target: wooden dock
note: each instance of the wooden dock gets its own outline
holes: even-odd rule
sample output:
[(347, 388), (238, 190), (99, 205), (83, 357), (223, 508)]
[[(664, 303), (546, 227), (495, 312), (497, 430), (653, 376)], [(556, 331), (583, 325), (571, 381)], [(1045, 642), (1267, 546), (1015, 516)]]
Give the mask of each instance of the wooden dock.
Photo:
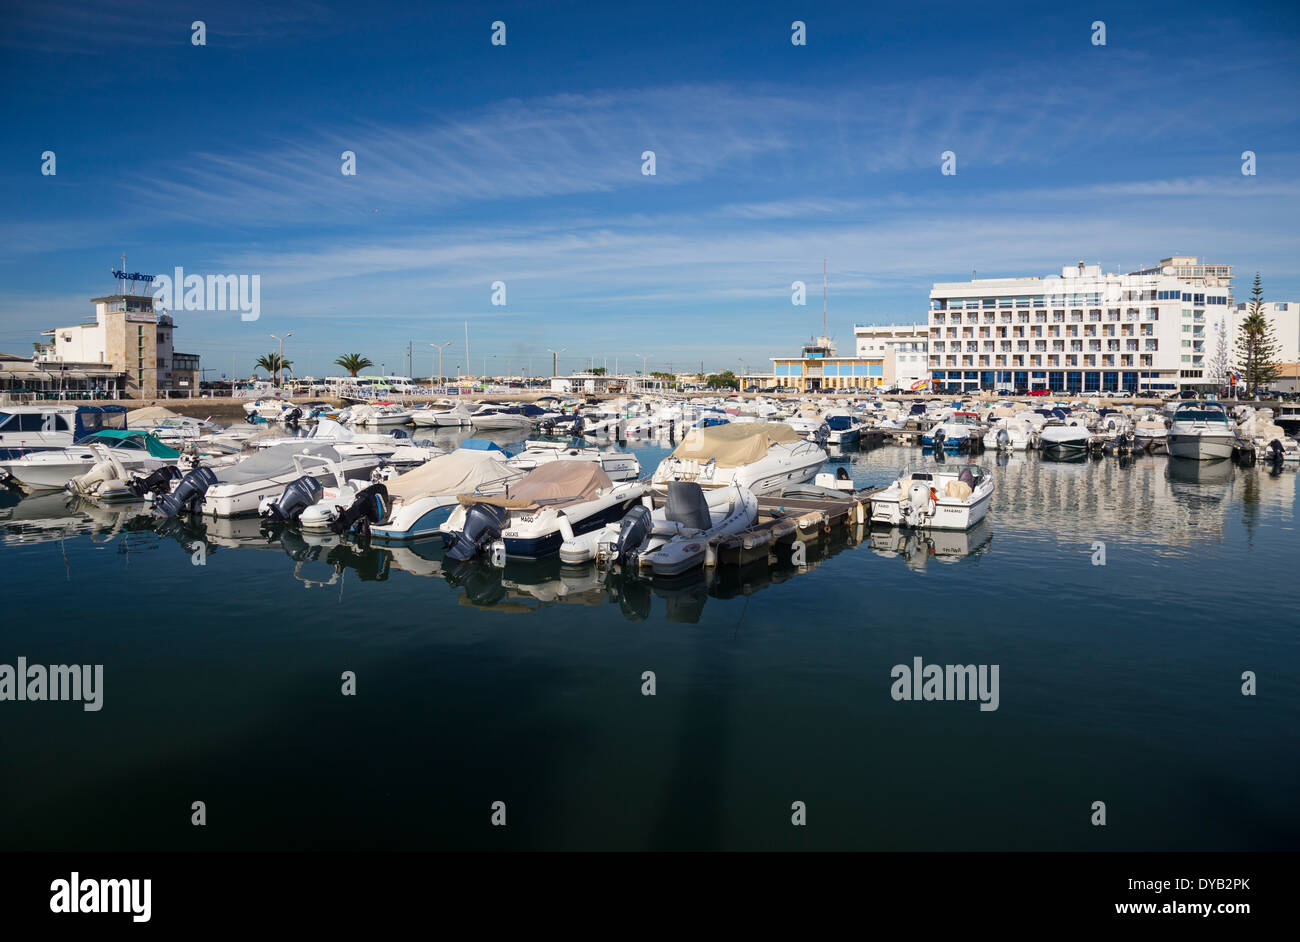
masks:
[(746, 565), (763, 559), (776, 562), (775, 552), (798, 553), (797, 544), (807, 545), (830, 537), (838, 530), (853, 524), (866, 524), (870, 518), (870, 498), (879, 488), (843, 492), (843, 496), (795, 496), (765, 495), (758, 497), (758, 517), (754, 526), (738, 534), (722, 538), (714, 546), (717, 562), (721, 566)]

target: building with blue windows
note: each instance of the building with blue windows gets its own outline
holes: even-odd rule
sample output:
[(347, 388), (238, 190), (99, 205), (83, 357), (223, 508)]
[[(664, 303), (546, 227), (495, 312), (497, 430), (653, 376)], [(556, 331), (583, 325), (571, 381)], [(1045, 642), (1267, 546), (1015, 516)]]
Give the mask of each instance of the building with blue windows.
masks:
[(882, 387), (885, 383), (885, 354), (841, 357), (837, 355), (835, 345), (828, 336), (811, 339), (797, 357), (772, 357), (774, 382), (778, 386), (792, 387), (801, 393), (837, 390), (864, 390)]
[(1223, 379), (1213, 375), (1219, 325), (1227, 324), (1233, 305), (1231, 266), (1206, 264), (1193, 257), (1168, 257), (1153, 267), (1127, 273), (1103, 273), (1100, 265), (1065, 266), (1059, 276), (998, 278), (934, 284), (930, 295), (928, 360), (934, 389), (954, 393), (1007, 389), (1018, 392), (1042, 388), (1064, 394), (1099, 392), (1160, 395), (1181, 388), (1216, 389)]

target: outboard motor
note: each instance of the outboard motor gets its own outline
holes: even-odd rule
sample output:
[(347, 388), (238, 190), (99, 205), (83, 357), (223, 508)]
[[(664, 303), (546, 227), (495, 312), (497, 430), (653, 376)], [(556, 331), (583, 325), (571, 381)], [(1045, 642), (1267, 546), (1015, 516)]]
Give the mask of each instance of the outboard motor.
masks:
[(650, 509), (639, 503), (629, 510), (621, 521), (619, 533), (613, 549), (612, 561), (621, 565), (626, 565), (633, 559), (650, 534), (652, 527), (652, 515)]
[(384, 522), (391, 511), (391, 504), (386, 486), (381, 482), (376, 482), (359, 492), (352, 505), (328, 523), (330, 530), (338, 536), (355, 527), (363, 534), (368, 534), (371, 524)]
[(283, 418), (284, 423), (287, 428), (294, 429), (298, 429), (303, 415), (301, 408), (295, 407), (287, 412)]
[(477, 503), (470, 506), (466, 511), (464, 525), (458, 534), (446, 534), (445, 541), (447, 546), (446, 557), (458, 561), (467, 561), (482, 553), (499, 538), (506, 519), (506, 509), (490, 504)]
[(1011, 439), (1009, 433), (1006, 428), (1001, 427), (997, 430), (996, 437), (996, 444), (999, 451), (1007, 451), (1011, 449)]
[(143, 498), (146, 494), (163, 495), (169, 493), (173, 481), (181, 477), (181, 473), (177, 467), (168, 465), (157, 469), (147, 475), (141, 476), (135, 476), (126, 482), (126, 488), (138, 498)]
[(1274, 439), (1268, 445), (1266, 451), (1266, 456), (1268, 460), (1275, 462), (1281, 462), (1284, 458), (1284, 447), (1279, 439)]
[(200, 466), (185, 474), (175, 486), (171, 493), (160, 495), (153, 503), (154, 512), (165, 517), (173, 517), (182, 511), (196, 513), (203, 500), (207, 490), (217, 482), (215, 473), (209, 468)]
[(946, 435), (942, 427), (936, 427), (932, 435), (933, 449), (937, 452), (943, 451), (944, 443), (946, 439)]
[(577, 414), (574, 419), (570, 429), (570, 434), (574, 437), (583, 437), (585, 428), (585, 419), (581, 414)]
[(305, 509), (320, 500), (324, 489), (320, 481), (316, 477), (305, 475), (289, 483), (278, 499), (269, 503), (260, 513), (263, 518), (272, 521), (292, 523), (297, 521)]

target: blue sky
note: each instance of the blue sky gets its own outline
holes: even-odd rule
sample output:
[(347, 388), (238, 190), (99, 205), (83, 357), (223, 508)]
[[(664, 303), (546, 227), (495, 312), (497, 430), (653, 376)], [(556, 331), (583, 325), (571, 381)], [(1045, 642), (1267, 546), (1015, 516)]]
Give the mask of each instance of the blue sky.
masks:
[[(276, 349), (269, 335), (294, 332), (285, 352), (300, 373), (325, 374), (336, 355), (355, 351), (404, 373), (407, 340), (415, 341), (417, 375), (430, 372), (431, 342), (450, 341), (443, 369), (464, 368), (464, 322), (469, 321), (473, 371), (548, 367), (546, 347), (567, 348), (561, 366), (628, 364), (647, 353), (651, 369), (766, 367), (821, 327), (821, 260), (830, 265), (829, 331), (848, 348), (854, 324), (923, 320), (932, 281), (1049, 273), (1080, 259), (1127, 271), (1176, 253), (1237, 265), (1239, 299), (1258, 268), (1270, 299), (1299, 299), (1300, 12), (1294, 4), (893, 4), (794, 2), (609, 4), (576, 3), (354, 4), (290, 1), (265, 11), (244, 3), (11, 5), (0, 38), (5, 120), (0, 135), (0, 274), (6, 283), (0, 350), (24, 353), (42, 329), (81, 321), (92, 297), (115, 290), (108, 273), (125, 250), (132, 271), (261, 274), (262, 317), (251, 323), (225, 312), (178, 312), (177, 349), (201, 353), (212, 373), (247, 372), (258, 354)], [(808, 282), (808, 306), (790, 304), (790, 283)], [(807, 46), (790, 45), (793, 20), (807, 23)], [(191, 45), (191, 20), (205, 21), (207, 46)], [(506, 47), (490, 45), (492, 21), (506, 22)], [(341, 174), (341, 151), (357, 153), (357, 176)], [(957, 175), (940, 174), (940, 153), (957, 153)], [(507, 283), (507, 305), (490, 304), (492, 281)], [(57, 176), (39, 173), (44, 150), (56, 152)], [(1257, 175), (1241, 175), (1242, 151), (1257, 153)], [(656, 151), (656, 176), (641, 174), (642, 151)], [(1105, 21), (1107, 46), (1091, 44), (1093, 21)]]

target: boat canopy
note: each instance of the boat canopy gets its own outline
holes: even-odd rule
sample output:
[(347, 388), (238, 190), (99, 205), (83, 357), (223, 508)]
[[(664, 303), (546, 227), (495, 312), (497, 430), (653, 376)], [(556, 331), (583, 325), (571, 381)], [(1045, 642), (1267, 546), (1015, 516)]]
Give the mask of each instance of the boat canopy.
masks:
[(294, 455), (311, 455), (330, 461), (340, 461), (340, 455), (331, 445), (323, 443), (313, 443), (305, 440), (300, 443), (288, 443), (270, 446), (231, 466), (215, 469), (218, 482), (223, 484), (242, 483), (266, 479), (295, 471)]
[(126, 417), (128, 427), (148, 427), (158, 425), (165, 419), (179, 417), (178, 413), (161, 406), (151, 406), (129, 411)]
[(525, 508), (545, 504), (553, 505), (592, 500), (600, 490), (614, 485), (598, 463), (579, 460), (545, 462), (511, 485), (507, 486), (505, 493), (498, 496), (485, 497), (459, 496), (461, 504), (487, 503), (508, 508)]
[(506, 451), (497, 444), (488, 440), (471, 438), (465, 440), (458, 446), (459, 450), (482, 451), (495, 451), (504, 453)]
[(166, 459), (178, 458), (181, 452), (164, 444), (152, 435), (138, 430), (103, 429), (86, 436), (78, 442), (79, 446), (100, 443), (112, 448), (126, 447), (147, 450), (151, 456)]
[(672, 454), (673, 458), (703, 462), (714, 461), (718, 467), (731, 468), (751, 464), (765, 457), (772, 445), (780, 443), (794, 443), (802, 441), (798, 433), (788, 425), (777, 423), (746, 422), (691, 429)]
[(472, 450), (459, 450), (437, 457), (388, 481), (386, 485), (390, 497), (406, 501), (428, 496), (449, 496), (470, 493), (486, 483), (499, 482), (522, 473), (508, 464), (508, 458), (500, 451)]

